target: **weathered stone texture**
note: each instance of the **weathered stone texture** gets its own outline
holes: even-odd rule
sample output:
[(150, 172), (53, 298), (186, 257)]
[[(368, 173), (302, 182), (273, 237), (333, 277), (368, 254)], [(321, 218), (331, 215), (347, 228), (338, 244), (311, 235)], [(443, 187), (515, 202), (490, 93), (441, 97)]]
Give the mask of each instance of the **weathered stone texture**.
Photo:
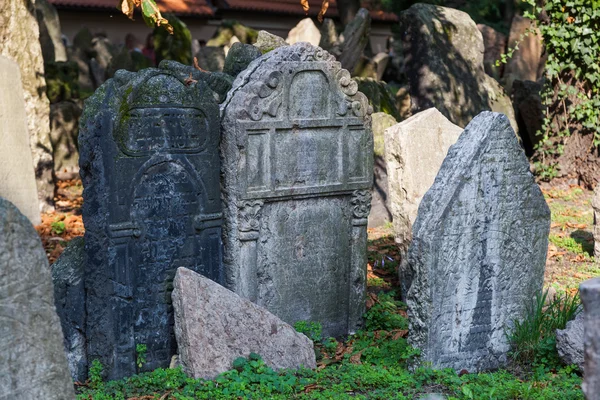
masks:
[(369, 11), (361, 7), (355, 17), (345, 28), (341, 36), (341, 53), (338, 58), (343, 68), (353, 72), (359, 61), (369, 41), (371, 29), (371, 19)]
[(144, 370), (167, 367), (176, 347), (173, 326), (173, 313), (170, 297), (176, 267), (184, 266), (220, 282), (224, 281), (221, 263), (221, 206), (219, 186), (219, 111), (215, 95), (203, 81), (188, 82), (176, 72), (164, 68), (143, 70), (138, 73), (118, 72), (112, 80), (107, 82), (86, 102), (80, 126), (80, 171), (84, 187), (83, 219), (85, 224), (87, 320), (88, 359), (100, 359), (111, 380), (136, 373), (136, 344), (145, 344), (148, 350)]
[(247, 68), (250, 63), (262, 55), (261, 51), (255, 46), (238, 42), (233, 44), (226, 57), (223, 69), (223, 72), (233, 77), (235, 77), (242, 71)]
[(31, 400), (35, 399), (56, 400), (75, 399), (73, 387), (63, 349), (61, 326), (54, 307), (53, 290), (47, 258), (36, 231), (28, 220), (7, 200), (0, 198), (0, 279), (0, 398), (4, 400)]
[(17, 64), (4, 56), (0, 56), (0, 136), (1, 140), (0, 153), (0, 195), (14, 204), (34, 224), (39, 224), (41, 220), (30, 143), (30, 138), (27, 126), (27, 121), (19, 68)]
[(580, 294), (584, 309), (584, 381), (582, 387), (587, 400), (597, 400), (600, 392), (600, 277), (583, 282), (580, 286)]
[(409, 82), (413, 113), (435, 107), (454, 124), (464, 128), (480, 111), (490, 110), (504, 113), (510, 119), (513, 129), (518, 130), (510, 100), (498, 83), (484, 72), (484, 45), (482, 35), (475, 23), (466, 13), (455, 9), (425, 4), (417, 3), (400, 14), (400, 36), (405, 67), (404, 71)]
[(36, 13), (40, 34), (40, 42), (44, 60), (46, 62), (62, 62), (67, 61), (67, 53), (61, 37), (62, 33), (58, 13), (54, 6), (46, 0), (35, 0), (35, 5)]
[[(458, 139), (463, 129), (451, 123), (435, 107), (421, 112), (385, 131), (385, 158), (388, 171), (388, 190), (390, 206), (394, 228), (395, 240), (404, 256), (408, 249), (412, 236), (412, 230), (422, 198), (432, 185), (449, 149)], [(401, 278), (401, 285), (405, 281)]]
[(79, 153), (77, 144), (77, 140), (79, 131), (79, 120), (82, 110), (82, 101), (64, 101), (51, 105), (51, 140), (53, 152), (54, 164), (54, 171), (56, 176), (61, 179), (72, 179), (78, 176), (79, 170)]
[(87, 345), (85, 337), (86, 320), (85, 305), (85, 258), (84, 241), (82, 236), (71, 240), (61, 255), (52, 266), (52, 280), (54, 287), (54, 299), (58, 316), (60, 320), (64, 337), (64, 346), (68, 364), (73, 380), (80, 382), (85, 382), (88, 373), (87, 354)]
[(501, 56), (506, 53), (507, 39), (506, 35), (503, 34), (486, 25), (481, 24), (477, 24), (477, 27), (481, 33), (483, 39), (485, 52), (484, 53), (484, 69), (486, 73), (498, 81), (502, 75), (504, 64), (496, 65), (496, 62), (501, 59)]
[(319, 30), (314, 23), (311, 18), (305, 18), (298, 23), (295, 27), (291, 29), (286, 40), (287, 43), (291, 45), (300, 42), (307, 42), (317, 47), (321, 39), (321, 34)]
[(526, 304), (542, 287), (550, 222), (550, 211), (529, 169), (529, 164), (506, 117), (498, 113), (483, 112), (470, 123), (449, 151), (432, 186), (421, 201), (407, 258), (409, 288), (407, 298), (411, 344), (422, 350), (422, 360), (431, 362), (434, 368), (451, 368), (473, 372), (497, 368), (505, 364), (509, 347), (505, 333), (514, 319), (521, 318)]
[(388, 182), (387, 166), (385, 160), (384, 134), (386, 129), (396, 124), (397, 122), (394, 117), (382, 112), (372, 114), (372, 129), (374, 141), (374, 182), (372, 192), (371, 210), (369, 216), (368, 227), (376, 227), (381, 226), (392, 220), (389, 201)]
[(200, 50), (196, 55), (197, 60), (200, 67), (205, 70), (211, 72), (218, 72), (222, 71), (225, 63), (225, 53), (223, 47), (209, 46), (203, 46)]
[(289, 45), (287, 44), (283, 38), (280, 37), (263, 30), (258, 32), (257, 41), (253, 45), (258, 48), (261, 52), (263, 54), (267, 53), (277, 48)]
[(583, 313), (579, 313), (575, 319), (567, 322), (565, 329), (556, 329), (556, 347), (561, 361), (566, 364), (576, 364), (583, 373), (584, 365), (584, 317)]
[(266, 308), (286, 322), (292, 324), (299, 320), (320, 321), (325, 335), (336, 336), (355, 331), (361, 323), (364, 310), (366, 269), (366, 225), (369, 212), (373, 171), (373, 143), (370, 120), (371, 109), (365, 96), (358, 91), (348, 72), (328, 53), (306, 42), (273, 50), (255, 61), (238, 76), (222, 109), (221, 151), (223, 163), (222, 186), (225, 209), (224, 258), (228, 288)]
[(37, 186), (40, 211), (53, 211), (54, 185), (52, 171), (52, 153), (50, 141), (49, 104), (45, 91), (44, 64), (39, 38), (39, 27), (36, 19), (35, 2), (28, 0), (5, 0), (0, 3), (0, 54), (14, 61), (19, 64), (27, 117), (27, 124), (30, 137), (30, 143)]
[(303, 366), (307, 368), (316, 368), (315, 354), (312, 341), (289, 325), (266, 310), (228, 290), (214, 282), (186, 268), (179, 268), (174, 281), (173, 300), (175, 312), (175, 329), (179, 352), (179, 359), (186, 373), (195, 378), (211, 379), (232, 368), (232, 362), (239, 357), (248, 357), (250, 353), (258, 353), (267, 365), (275, 369), (296, 368)]
[(593, 234), (594, 240), (594, 255), (596, 263), (600, 263), (600, 184), (598, 184), (595, 190), (594, 195), (592, 202), (593, 211), (594, 217), (594, 230)]

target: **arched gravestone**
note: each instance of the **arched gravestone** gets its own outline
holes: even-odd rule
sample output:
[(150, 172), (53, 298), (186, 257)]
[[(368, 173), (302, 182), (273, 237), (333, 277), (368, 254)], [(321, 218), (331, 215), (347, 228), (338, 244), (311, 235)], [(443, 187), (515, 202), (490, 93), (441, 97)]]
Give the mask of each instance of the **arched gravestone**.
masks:
[(224, 218), (224, 262), (228, 286), (235, 292), (263, 306), (291, 325), (300, 320), (320, 321), (325, 335), (338, 336), (356, 330), (363, 315), (366, 274), (366, 229), (373, 172), (373, 142), (370, 120), (371, 109), (365, 96), (357, 91), (357, 85), (329, 53), (306, 42), (273, 50), (250, 64), (237, 78), (222, 109), (222, 143)]
[(146, 361), (143, 371), (167, 366), (176, 350), (171, 299), (172, 281), (178, 267), (186, 267), (220, 283), (224, 282), (221, 264), (221, 208), (219, 186), (219, 112), (214, 93), (202, 82), (187, 82), (172, 71), (162, 68), (144, 70), (138, 73), (118, 72), (114, 79), (107, 82), (86, 102), (79, 141), (81, 152), (80, 164), (84, 190), (83, 218), (86, 227), (85, 246), (88, 260), (86, 276), (88, 360), (100, 359), (112, 379), (136, 373), (136, 345), (147, 345)]
[(525, 307), (542, 288), (550, 226), (550, 211), (541, 192), (530, 171), (529, 163), (506, 116), (490, 112), (482, 112), (469, 124), (449, 151), (431, 188), (427, 191), (420, 204), (407, 257), (408, 269), (403, 276), (411, 280), (407, 296), (409, 320), (409, 343), (421, 350), (422, 359), (431, 363), (435, 369), (450, 368), (475, 372), (498, 368), (505, 363), (510, 346), (505, 334), (515, 320), (523, 317)]

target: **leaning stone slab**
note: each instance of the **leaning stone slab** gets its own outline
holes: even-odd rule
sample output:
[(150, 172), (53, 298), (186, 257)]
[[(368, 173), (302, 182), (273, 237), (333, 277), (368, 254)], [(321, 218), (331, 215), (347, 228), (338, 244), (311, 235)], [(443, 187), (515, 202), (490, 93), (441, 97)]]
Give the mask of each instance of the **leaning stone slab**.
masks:
[(216, 283), (186, 268), (179, 268), (174, 281), (173, 302), (175, 313), (175, 329), (179, 353), (179, 359), (186, 373), (195, 378), (211, 379), (232, 368), (232, 362), (239, 357), (248, 357), (250, 353), (258, 353), (269, 367), (276, 369), (307, 367), (316, 368), (315, 354), (312, 341), (289, 325), (263, 308), (239, 296)]
[(61, 327), (54, 305), (52, 282), (46, 255), (36, 231), (24, 215), (13, 205), (5, 199), (0, 198), (0, 368), (0, 398), (8, 400), (67, 400), (75, 398), (73, 387), (64, 353)]
[(17, 64), (5, 57), (0, 55), (0, 135), (2, 146), (0, 146), (0, 195), (11, 202), (35, 225), (41, 222), (37, 190), (30, 144), (30, 137), (27, 125), (27, 118), (19, 69)]
[(475, 372), (498, 368), (506, 362), (509, 345), (504, 332), (514, 320), (522, 316), (526, 305), (542, 287), (550, 225), (550, 211), (529, 169), (529, 163), (506, 117), (502, 114), (483, 112), (472, 121), (449, 151), (432, 186), (421, 201), (417, 218), (413, 227), (413, 240), (407, 256), (409, 284), (407, 299), (409, 318), (410, 344), (422, 350), (422, 360), (432, 363), (433, 368), (450, 368)]
[(346, 70), (328, 53), (307, 43), (274, 49), (253, 62), (237, 78), (222, 109), (223, 118), (221, 140), (223, 197), (225, 206), (224, 259), (228, 289), (264, 307), (289, 324), (302, 320), (320, 321), (326, 336), (340, 336), (359, 329), (365, 307), (366, 261), (366, 228), (370, 205), (373, 173), (373, 142), (368, 102)]
[(385, 153), (384, 148), (384, 134), (386, 129), (396, 124), (396, 119), (390, 115), (382, 112), (372, 113), (372, 127), (374, 142), (374, 182), (372, 192), (371, 210), (369, 215), (368, 224), (369, 228), (382, 226), (392, 220), (389, 201), (388, 182), (387, 168), (384, 157)]
[(584, 365), (584, 317), (583, 313), (579, 313), (575, 319), (567, 322), (565, 329), (556, 329), (556, 347), (560, 358), (562, 362), (568, 365), (573, 364), (577, 365), (581, 371), (583, 371)]
[[(400, 250), (401, 256), (405, 256), (412, 238), (412, 227), (417, 216), (417, 212), (422, 199), (433, 183), (450, 147), (457, 141), (463, 129), (453, 124), (434, 107), (417, 114), (385, 131), (385, 157), (388, 173), (388, 195), (394, 230), (395, 240)], [(406, 295), (407, 288), (407, 280), (401, 267), (400, 276), (402, 296)]]
[(598, 184), (596, 188), (592, 202), (593, 211), (594, 215), (594, 230), (593, 234), (594, 240), (594, 255), (596, 263), (600, 263), (600, 184)]
[[(83, 219), (86, 227), (85, 240), (86, 261), (85, 282), (86, 293), (88, 360), (98, 359), (103, 363), (108, 379), (117, 379), (139, 372), (168, 366), (176, 347), (171, 299), (172, 282), (177, 268), (183, 266), (223, 283), (224, 275), (221, 263), (221, 234), (220, 165), (218, 149), (220, 120), (216, 94), (202, 81), (190, 81), (166, 67), (133, 72), (119, 71), (86, 101), (80, 127), (80, 171), (84, 187)], [(146, 363), (139, 370), (136, 366), (136, 347), (139, 343), (147, 346)]]
[(587, 400), (597, 400), (600, 392), (600, 277), (583, 282), (580, 286), (580, 294), (584, 309), (585, 322), (584, 327), (584, 381), (582, 387)]

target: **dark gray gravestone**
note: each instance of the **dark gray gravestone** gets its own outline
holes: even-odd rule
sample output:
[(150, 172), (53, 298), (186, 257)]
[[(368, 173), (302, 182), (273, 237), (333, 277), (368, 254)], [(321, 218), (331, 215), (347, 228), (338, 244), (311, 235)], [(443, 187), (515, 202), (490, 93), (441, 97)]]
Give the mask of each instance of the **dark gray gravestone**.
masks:
[(411, 345), (422, 350), (422, 359), (437, 369), (450, 368), (472, 372), (498, 368), (504, 364), (510, 347), (505, 334), (514, 320), (523, 317), (525, 307), (542, 288), (550, 225), (550, 211), (530, 171), (529, 163), (506, 116), (498, 113), (483, 112), (473, 120), (450, 148), (434, 182), (421, 201), (412, 233), (413, 239), (407, 255), (408, 268), (403, 276), (411, 280), (407, 296)]
[(336, 336), (355, 331), (363, 319), (366, 272), (366, 226), (370, 207), (373, 170), (373, 141), (368, 101), (330, 53), (306, 43), (299, 43), (291, 46), (278, 48), (253, 61), (237, 78), (222, 109), (223, 114), (222, 133), (223, 186), (225, 206), (224, 261), (229, 289), (264, 307), (288, 323), (293, 324), (299, 320), (320, 321), (325, 335)]
[(219, 186), (219, 112), (214, 93), (202, 82), (187, 81), (175, 72), (163, 68), (142, 70), (138, 73), (119, 71), (112, 80), (108, 81), (86, 102), (80, 130), (80, 167), (84, 188), (83, 218), (86, 226), (85, 247), (88, 260), (86, 274), (88, 360), (101, 359), (111, 380), (136, 373), (136, 345), (147, 345), (146, 362), (141, 370), (166, 367), (176, 350), (171, 299), (172, 281), (178, 267), (185, 267), (218, 282), (223, 282), (221, 263), (221, 208)]

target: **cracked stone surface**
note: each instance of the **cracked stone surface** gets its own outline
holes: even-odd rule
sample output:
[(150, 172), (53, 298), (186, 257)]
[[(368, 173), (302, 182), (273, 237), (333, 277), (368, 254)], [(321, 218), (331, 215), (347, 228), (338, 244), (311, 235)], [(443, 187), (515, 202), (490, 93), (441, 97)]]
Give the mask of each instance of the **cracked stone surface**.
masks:
[(54, 306), (53, 286), (47, 258), (37, 233), (25, 216), (19, 212), (17, 208), (5, 199), (0, 198), (0, 279), (0, 400), (30, 400), (34, 399), (57, 400), (66, 400), (75, 399), (74, 391), (63, 347), (63, 339), (60, 322)]
[(509, 347), (504, 330), (523, 314), (525, 306), (542, 287), (550, 225), (550, 211), (529, 169), (529, 163), (506, 117), (499, 113), (483, 112), (470, 123), (449, 151), (432, 186), (422, 200), (413, 230), (413, 240), (408, 252), (406, 276), (411, 279), (407, 296), (410, 344), (422, 350), (422, 361), (429, 361), (434, 368), (450, 368), (472, 372), (494, 369), (505, 364)]

